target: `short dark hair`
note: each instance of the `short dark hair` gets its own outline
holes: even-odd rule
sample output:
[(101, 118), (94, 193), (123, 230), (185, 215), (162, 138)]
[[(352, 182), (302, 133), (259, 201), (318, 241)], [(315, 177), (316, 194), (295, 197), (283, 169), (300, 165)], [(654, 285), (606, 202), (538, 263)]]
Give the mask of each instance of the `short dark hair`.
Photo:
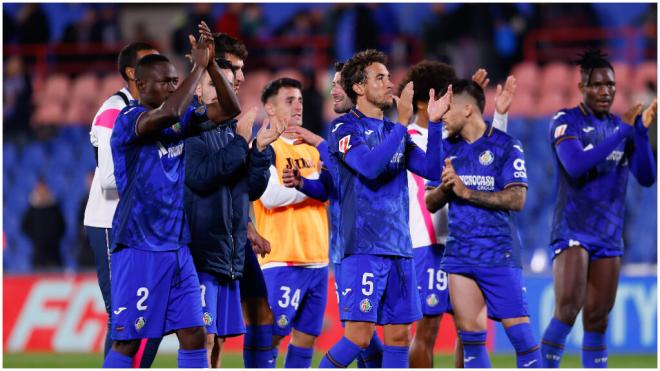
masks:
[(145, 78), (147, 74), (147, 72), (151, 70), (153, 66), (162, 63), (170, 63), (170, 60), (165, 56), (158, 54), (152, 54), (144, 57), (139, 60), (136, 67), (136, 77), (141, 80)]
[(336, 62), (334, 66), (336, 74), (337, 73), (341, 73), (342, 70), (345, 64), (345, 62)]
[(435, 89), (436, 95), (447, 89), (448, 85), (452, 83), (458, 79), (455, 70), (448, 64), (436, 61), (424, 60), (410, 67), (404, 79), (399, 86), (398, 93), (400, 95), (406, 84), (412, 81), (414, 86), (413, 105), (414, 112), (417, 112), (417, 102), (428, 102), (429, 97), (428, 93), (431, 88)]
[(267, 84), (264, 88), (261, 95), (261, 101), (264, 105), (270, 97), (277, 95), (280, 89), (284, 87), (296, 88), (302, 91), (302, 85), (300, 81), (290, 78), (284, 77), (272, 81)]
[(341, 74), (341, 85), (344, 90), (353, 103), (356, 103), (357, 95), (353, 89), (353, 85), (365, 82), (367, 77), (365, 71), (368, 66), (374, 63), (378, 63), (387, 64), (387, 57), (383, 52), (372, 49), (368, 49), (354, 54), (344, 65)]
[(588, 83), (590, 81), (591, 75), (594, 69), (599, 68), (608, 68), (614, 72), (613, 67), (607, 59), (607, 55), (598, 49), (592, 49), (578, 55), (579, 59), (574, 62), (580, 67), (582, 79)]
[(125, 70), (128, 67), (136, 68), (138, 63), (138, 52), (145, 50), (156, 50), (153, 46), (145, 42), (133, 42), (123, 47), (119, 54), (118, 59), (118, 66), (119, 72), (124, 80), (127, 81), (129, 80)]
[[(485, 104), (485, 97), (484, 92), (481, 86), (472, 80), (468, 79), (462, 79), (458, 80), (452, 84), (452, 90), (454, 95), (464, 94), (468, 94), (475, 100), (480, 111), (482, 113), (484, 112)], [(445, 88), (443, 94), (443, 96), (447, 89)]]
[(215, 48), (215, 53), (217, 57), (224, 58), (226, 57), (226, 54), (231, 54), (236, 56), (242, 60), (246, 60), (248, 56), (248, 52), (245, 44), (241, 41), (225, 33), (213, 33), (214, 38)]

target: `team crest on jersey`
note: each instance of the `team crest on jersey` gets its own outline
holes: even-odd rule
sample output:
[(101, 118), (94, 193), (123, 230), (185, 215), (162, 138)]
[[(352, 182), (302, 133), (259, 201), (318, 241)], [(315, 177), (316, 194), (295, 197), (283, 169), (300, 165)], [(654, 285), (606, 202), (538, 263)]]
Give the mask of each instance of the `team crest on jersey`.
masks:
[(371, 311), (373, 307), (369, 299), (365, 298), (360, 302), (360, 306), (359, 307), (361, 312), (366, 313), (367, 313)]
[(139, 316), (135, 322), (135, 328), (138, 332), (139, 331), (146, 325), (146, 320), (141, 316), (140, 318)]
[(426, 302), (429, 307), (435, 307), (439, 302), (438, 298), (437, 297), (433, 292), (432, 294), (428, 295), (426, 299)]
[(278, 318), (277, 323), (280, 328), (284, 328), (288, 325), (289, 321), (286, 315), (283, 314)]
[(203, 316), (203, 320), (206, 326), (210, 326), (213, 320), (213, 319), (209, 312), (204, 312)]
[(171, 129), (176, 133), (180, 133), (182, 131), (181, 124), (178, 122), (172, 126)]
[(351, 135), (346, 135), (346, 136), (340, 139), (338, 143), (338, 148), (341, 153), (344, 154), (351, 148), (350, 141), (350, 139)]
[(481, 165), (486, 166), (490, 165), (494, 161), (494, 157), (493, 153), (489, 150), (486, 150), (479, 155), (479, 161)]

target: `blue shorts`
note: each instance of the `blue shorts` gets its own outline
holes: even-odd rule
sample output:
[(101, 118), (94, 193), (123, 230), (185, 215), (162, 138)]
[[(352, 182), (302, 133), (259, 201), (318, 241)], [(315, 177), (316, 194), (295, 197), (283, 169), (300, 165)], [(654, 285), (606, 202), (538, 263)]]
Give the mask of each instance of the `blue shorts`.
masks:
[(451, 312), (451, 308), (449, 296), (447, 275), (444, 271), (440, 269), (440, 264), (444, 251), (444, 245), (433, 245), (413, 249), (415, 267), (417, 278), (417, 287), (421, 302), (421, 309), (424, 316), (436, 316), (445, 313)]
[(591, 261), (605, 258), (618, 257), (623, 255), (623, 248), (615, 248), (603, 247), (591, 244), (585, 244), (580, 241), (559, 239), (552, 242), (549, 246), (552, 254), (552, 259), (556, 258), (560, 254), (571, 246), (578, 245), (587, 251)]
[(345, 256), (341, 263), (340, 280), (341, 286), (340, 317), (341, 321), (351, 321), (370, 322), (382, 325), (389, 324), (410, 324), (422, 318), (420, 301), (413, 259), (403, 257), (356, 254)]
[(288, 336), (293, 328), (309, 335), (317, 336), (321, 333), (327, 298), (328, 267), (318, 268), (310, 268), (290, 266), (263, 269), (263, 274), (266, 281), (269, 302), (274, 316), (273, 335)]
[(178, 329), (203, 326), (200, 285), (188, 246), (174, 251), (155, 252), (126, 247), (114, 251), (111, 256), (111, 281), (112, 324), (111, 339), (116, 340), (128, 340), (144, 338), (159, 338)]
[(241, 301), (251, 298), (267, 298), (268, 296), (263, 274), (256, 255), (252, 249), (251, 243), (248, 241), (245, 248), (245, 259), (244, 264), (243, 277), (239, 280), (240, 284), (240, 291)]
[(475, 281), (483, 293), (486, 302), (488, 317), (497, 321), (505, 319), (529, 316), (527, 299), (526, 298), (526, 289), (523, 285), (522, 274), (522, 268), (500, 267), (483, 267), (446, 265), (442, 265), (445, 272), (449, 274), (458, 274), (469, 278)]
[(241, 335), (246, 332), (242, 314), (239, 284), (238, 280), (231, 280), (227, 283), (221, 282), (213, 275), (205, 272), (198, 272), (202, 296), (202, 300), (203, 318), (208, 334), (214, 334), (220, 337), (229, 337)]

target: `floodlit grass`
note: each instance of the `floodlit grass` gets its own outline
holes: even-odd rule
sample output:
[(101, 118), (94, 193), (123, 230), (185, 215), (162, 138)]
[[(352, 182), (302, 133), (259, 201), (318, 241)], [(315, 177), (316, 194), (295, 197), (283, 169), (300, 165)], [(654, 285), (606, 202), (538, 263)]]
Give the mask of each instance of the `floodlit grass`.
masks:
[[(103, 361), (102, 354), (65, 354), (43, 353), (3, 353), (3, 367), (8, 368), (100, 368)], [(609, 368), (657, 368), (657, 355), (615, 355), (609, 355)], [(511, 354), (490, 354), (492, 367), (505, 368), (516, 368), (515, 357)], [(156, 358), (153, 367), (158, 368), (177, 368), (177, 358), (176, 354), (161, 353)], [(242, 354), (238, 353), (228, 353), (223, 355), (222, 366), (228, 368), (243, 368)], [(581, 368), (581, 363), (579, 355), (566, 355), (562, 361), (561, 368)], [(435, 367), (444, 368), (450, 368), (453, 364), (453, 357), (449, 355), (436, 355), (435, 360)], [(312, 364), (315, 368), (319, 364), (322, 354), (316, 352)], [(282, 354), (278, 359), (278, 367), (283, 367), (284, 358)], [(350, 367), (356, 367), (355, 362)]]

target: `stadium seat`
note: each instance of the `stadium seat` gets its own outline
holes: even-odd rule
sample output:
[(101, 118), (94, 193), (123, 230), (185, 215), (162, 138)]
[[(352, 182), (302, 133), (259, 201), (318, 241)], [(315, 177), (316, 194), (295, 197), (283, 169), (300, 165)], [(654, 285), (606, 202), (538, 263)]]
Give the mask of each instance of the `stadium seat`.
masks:
[(566, 93), (562, 93), (560, 90), (556, 90), (544, 90), (537, 103), (536, 107), (536, 111), (534, 113), (537, 117), (542, 116), (551, 116), (559, 110), (568, 106), (569, 104), (569, 98)]
[(55, 101), (45, 100), (37, 107), (32, 119), (33, 124), (37, 125), (46, 125), (59, 124), (65, 122), (65, 112), (64, 107), (61, 102)]
[(515, 76), (517, 80), (518, 89), (522, 92), (535, 94), (539, 83), (539, 70), (535, 62), (525, 61), (515, 65), (511, 70), (511, 74)]
[(37, 91), (35, 103), (39, 105), (45, 102), (56, 102), (62, 104), (69, 98), (69, 94), (71, 90), (71, 83), (69, 77), (64, 74), (54, 74), (46, 79), (41, 90)]
[(527, 116), (534, 115), (536, 110), (536, 102), (533, 95), (530, 93), (518, 93), (517, 91), (515, 99), (511, 106), (510, 111), (509, 109), (510, 116), (514, 116), (521, 117)]
[(125, 83), (121, 76), (115, 73), (112, 73), (107, 75), (102, 79), (98, 93), (96, 93), (96, 99), (95, 110), (97, 110), (104, 101), (110, 96), (125, 86)]
[(633, 86), (635, 91), (638, 92), (649, 90), (648, 84), (652, 83), (655, 89), (657, 89), (657, 65), (655, 62), (647, 61), (642, 63), (635, 69), (635, 73)]
[(540, 88), (542, 93), (547, 94), (549, 90), (565, 94), (569, 91), (569, 84), (572, 80), (572, 70), (564, 63), (555, 62), (547, 65), (542, 69), (541, 76), (541, 84)]
[(74, 79), (72, 88), (72, 92), (71, 96), (73, 101), (79, 102), (83, 102), (86, 104), (93, 104), (96, 100), (96, 96), (100, 86), (99, 81), (96, 75), (90, 73), (81, 75)]

